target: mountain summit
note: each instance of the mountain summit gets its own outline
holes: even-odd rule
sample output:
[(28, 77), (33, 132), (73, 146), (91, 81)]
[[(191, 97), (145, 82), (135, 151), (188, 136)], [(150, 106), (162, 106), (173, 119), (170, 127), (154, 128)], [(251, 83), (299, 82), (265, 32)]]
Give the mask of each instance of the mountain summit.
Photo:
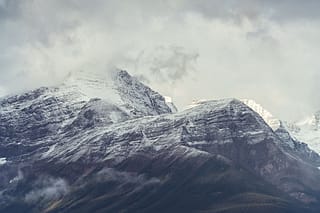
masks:
[(70, 75), (67, 79), (64, 84), (67, 87), (73, 87), (85, 97), (92, 98), (98, 98), (107, 101), (111, 104), (119, 106), (129, 114), (135, 117), (149, 115), (157, 115), (171, 112), (170, 107), (165, 102), (165, 98), (142, 83), (138, 81), (135, 77), (130, 76), (125, 70), (116, 70), (108, 73), (88, 73), (81, 71)]

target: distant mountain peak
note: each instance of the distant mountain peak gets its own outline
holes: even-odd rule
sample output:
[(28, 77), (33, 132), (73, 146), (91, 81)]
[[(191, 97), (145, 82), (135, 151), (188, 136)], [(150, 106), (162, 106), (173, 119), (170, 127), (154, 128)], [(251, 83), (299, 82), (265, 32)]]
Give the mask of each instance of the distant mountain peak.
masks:
[(318, 111), (312, 115), (305, 118), (297, 122), (296, 121), (296, 125), (300, 126), (301, 127), (305, 127), (316, 130), (320, 130), (320, 111)]
[(312, 115), (305, 118), (291, 125), (294, 128), (290, 128), (291, 133), (298, 139), (306, 143), (313, 149), (317, 152), (320, 153), (320, 111), (318, 111)]

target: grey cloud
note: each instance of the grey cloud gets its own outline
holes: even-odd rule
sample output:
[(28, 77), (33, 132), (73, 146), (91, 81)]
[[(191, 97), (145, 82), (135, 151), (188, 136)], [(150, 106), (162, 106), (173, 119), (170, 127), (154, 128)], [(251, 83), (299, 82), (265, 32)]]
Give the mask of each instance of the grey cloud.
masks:
[(70, 71), (87, 70), (91, 72), (105, 70), (112, 65), (125, 69), (147, 82), (155, 89), (166, 95), (173, 96), (174, 101), (182, 108), (194, 99), (201, 98), (211, 99), (229, 97), (252, 98), (263, 104), (272, 112), (287, 119), (294, 119), (300, 110), (313, 111), (320, 107), (318, 95), (319, 64), (318, 59), (319, 51), (320, 23), (318, 10), (320, 2), (314, 0), (306, 1), (290, 0), (276, 1), (250, 0), (236, 1), (198, 0), (157, 1), (143, 0), (129, 1), (107, 0), (49, 0), (45, 1), (37, 0), (0, 0), (0, 76), (0, 87), (3, 94), (13, 93), (40, 86), (58, 84)]
[(1, 0), (0, 3), (0, 21), (4, 21), (8, 19), (15, 19), (19, 18), (21, 10), (19, 9), (21, 9), (20, 4), (21, 6), (22, 1), (16, 0)]
[(319, 11), (318, 13), (320, 6), (320, 2), (316, 0), (303, 1), (303, 2), (299, 0), (284, 0), (280, 1), (274, 0), (267, 1), (259, 0), (259, 3), (263, 6), (261, 7), (267, 8), (273, 12), (273, 17), (276, 18), (283, 20), (302, 19), (314, 19), (314, 18), (318, 19), (320, 18)]
[(314, 74), (312, 82), (310, 82), (311, 87), (311, 91), (315, 91), (310, 93), (309, 94), (309, 100), (311, 100), (311, 109), (315, 110), (320, 111), (320, 96), (318, 92), (316, 91), (320, 91), (320, 82), (319, 84), (320, 76), (320, 68), (317, 70), (319, 71)]
[(147, 80), (147, 82), (162, 81), (169, 83), (174, 83), (182, 78), (187, 76), (190, 72), (194, 72), (195, 70), (197, 59), (200, 56), (195, 52), (182, 47), (174, 46), (165, 47), (167, 46), (158, 46), (148, 50), (144, 50), (138, 54), (138, 56), (135, 62), (135, 72), (140, 73), (140, 80)]
[(318, 12), (320, 7), (320, 2), (316, 0), (311, 0), (303, 2), (299, 0), (281, 0), (283, 1), (271, 0), (266, 1), (264, 0), (247, 0), (237, 1), (231, 0), (221, 1), (215, 0), (211, 1), (207, 0), (203, 0), (195, 1), (190, 0), (188, 1), (183, 1), (185, 8), (191, 11), (196, 11), (204, 15), (209, 18), (218, 18), (238, 20), (238, 21), (242, 18), (257, 19), (265, 17), (275, 19), (281, 21), (292, 21), (292, 19), (319, 19), (320, 17)]
[(246, 33), (246, 36), (248, 40), (256, 40), (256, 39), (263, 43), (268, 45), (272, 47), (272, 46), (277, 48), (279, 45), (278, 40), (272, 36), (268, 30), (269, 29), (262, 28), (258, 28), (253, 31), (250, 31)]

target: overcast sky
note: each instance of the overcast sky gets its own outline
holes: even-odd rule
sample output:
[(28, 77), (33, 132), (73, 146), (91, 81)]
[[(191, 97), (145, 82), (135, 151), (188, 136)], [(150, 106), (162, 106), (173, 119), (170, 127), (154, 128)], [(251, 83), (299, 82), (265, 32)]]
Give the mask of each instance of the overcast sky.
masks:
[(289, 120), (294, 120), (304, 115), (320, 109), (320, 0), (190, 0), (72, 0), (0, 0), (0, 95), (14, 93), (39, 86), (55, 84), (70, 72), (80, 70), (91, 72), (106, 72), (114, 66), (127, 70), (164, 95), (171, 96), (180, 109), (196, 99), (215, 99), (231, 97), (254, 99), (278, 117)]

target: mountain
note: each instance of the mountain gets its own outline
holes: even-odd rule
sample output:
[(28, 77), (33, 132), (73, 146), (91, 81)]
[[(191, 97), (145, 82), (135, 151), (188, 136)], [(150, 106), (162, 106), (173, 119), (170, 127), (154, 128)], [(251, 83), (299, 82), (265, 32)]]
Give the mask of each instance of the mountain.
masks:
[[(259, 104), (252, 100), (246, 99), (242, 100), (242, 101), (259, 114), (268, 124), (274, 131), (278, 132), (281, 137), (290, 138), (288, 141), (291, 143), (287, 144), (292, 147), (296, 145), (295, 141), (300, 143), (297, 145), (304, 148), (302, 149), (309, 149), (308, 151), (309, 153), (311, 148), (313, 150), (320, 155), (320, 110), (312, 115), (301, 120), (296, 122), (292, 122), (282, 121), (275, 117), (269, 112), (265, 109)], [(307, 145), (310, 149), (306, 147)]]
[(297, 130), (293, 131), (295, 126), (297, 129), (297, 126), (289, 123), (285, 121), (282, 121), (275, 117), (269, 112), (265, 109), (259, 104), (253, 100), (245, 99), (241, 101), (252, 109), (259, 114), (272, 129), (276, 134), (283, 142), (279, 145), (287, 152), (295, 156), (298, 156), (306, 162), (318, 167), (320, 166), (320, 159), (319, 152), (313, 150), (314, 146), (311, 146), (310, 141), (305, 138), (307, 137), (296, 137), (295, 133)]
[(290, 148), (288, 141), (281, 137), (265, 121), (261, 116), (241, 101), (232, 99), (198, 102), (188, 109), (180, 112), (172, 113), (172, 109), (161, 95), (140, 82), (125, 71), (118, 70), (107, 76), (100, 74), (96, 76), (79, 73), (70, 76), (66, 82), (59, 87), (41, 88), (22, 94), (0, 99), (0, 212), (118, 212), (223, 212), (227, 213), (250, 212), (317, 212), (320, 206), (320, 171), (314, 163), (310, 163), (310, 159)]
[(320, 153), (320, 111), (319, 111), (314, 114), (313, 115), (294, 123), (290, 125), (289, 126), (290, 131), (297, 139), (305, 142), (314, 150), (318, 153)]
[(132, 77), (126, 71), (120, 71), (111, 75), (111, 77), (103, 76), (87, 76), (83, 73), (78, 73), (76, 78), (70, 76), (64, 84), (59, 87), (47, 88), (41, 88), (27, 93), (6, 98), (0, 102), (1, 109), (0, 140), (4, 143), (10, 143), (13, 138), (17, 139), (14, 144), (21, 144), (26, 145), (37, 142), (42, 143), (42, 137), (55, 133), (61, 132), (64, 128), (73, 127), (77, 127), (77, 124), (87, 126), (93, 125), (95, 123), (103, 123), (103, 125), (115, 123), (129, 119), (162, 114), (171, 112), (170, 107), (166, 104), (165, 100), (159, 93), (155, 92)]

